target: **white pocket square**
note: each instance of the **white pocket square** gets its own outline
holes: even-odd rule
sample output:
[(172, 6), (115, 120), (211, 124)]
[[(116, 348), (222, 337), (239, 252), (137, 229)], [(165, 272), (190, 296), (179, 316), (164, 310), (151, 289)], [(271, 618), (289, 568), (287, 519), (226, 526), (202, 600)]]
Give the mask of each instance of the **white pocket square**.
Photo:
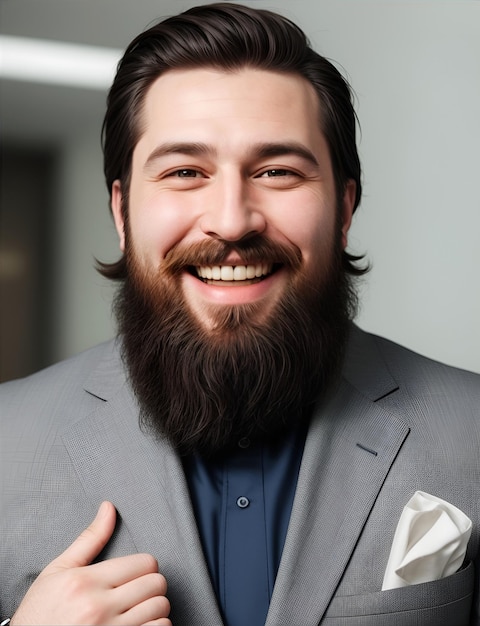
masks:
[(441, 499), (418, 490), (408, 502), (403, 511), (396, 530), (381, 590), (387, 590), (440, 579), (456, 572), (461, 566), (465, 557), (467, 544), (471, 534), (472, 522), (461, 510)]

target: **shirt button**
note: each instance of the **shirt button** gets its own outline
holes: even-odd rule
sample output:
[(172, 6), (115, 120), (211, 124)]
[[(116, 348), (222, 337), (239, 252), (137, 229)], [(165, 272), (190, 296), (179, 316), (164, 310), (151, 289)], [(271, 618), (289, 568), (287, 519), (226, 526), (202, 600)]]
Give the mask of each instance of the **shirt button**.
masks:
[(244, 496), (242, 496), (237, 499), (236, 503), (239, 508), (245, 508), (249, 506), (250, 502), (248, 498)]
[(250, 443), (250, 439), (247, 437), (242, 437), (238, 442), (238, 446), (243, 449), (245, 449), (249, 447), (251, 442)]

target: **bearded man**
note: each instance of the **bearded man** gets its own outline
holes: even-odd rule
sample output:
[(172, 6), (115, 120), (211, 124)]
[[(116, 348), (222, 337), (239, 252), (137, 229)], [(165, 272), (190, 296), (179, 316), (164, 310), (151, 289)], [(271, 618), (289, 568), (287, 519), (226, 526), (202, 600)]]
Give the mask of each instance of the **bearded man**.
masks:
[[(478, 625), (479, 595), (475, 580), (480, 528), (479, 377), (430, 361), (352, 326), (356, 310), (355, 278), (367, 270), (347, 249), (348, 230), (361, 197), (360, 165), (355, 142), (355, 118), (349, 86), (332, 64), (312, 50), (300, 29), (277, 14), (226, 3), (198, 7), (154, 25), (128, 46), (110, 92), (103, 131), (106, 179), (123, 257), (115, 265), (99, 264), (103, 275), (121, 281), (115, 305), (119, 327), (118, 339), (21, 382), (9, 383), (2, 391), (7, 442), (3, 473), (2, 608), (13, 624), (150, 624), (184, 626), (445, 625)], [(428, 520), (445, 520), (440, 530), (433, 528), (434, 566), (424, 554), (419, 567), (401, 564), (388, 574), (397, 521), (412, 495), (426, 507)], [(405, 544), (419, 544), (418, 523)], [(103, 500), (95, 521), (74, 540)]]

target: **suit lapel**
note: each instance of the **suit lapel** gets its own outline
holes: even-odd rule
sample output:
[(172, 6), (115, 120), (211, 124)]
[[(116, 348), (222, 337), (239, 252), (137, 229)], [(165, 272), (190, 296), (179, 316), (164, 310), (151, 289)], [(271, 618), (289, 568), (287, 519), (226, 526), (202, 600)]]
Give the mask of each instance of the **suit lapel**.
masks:
[(155, 556), (169, 583), (169, 596), (172, 606), (172, 619), (182, 623), (195, 624), (199, 626), (221, 626), (221, 620), (205, 563), (181, 463), (166, 441), (157, 441), (141, 432), (138, 426), (138, 407), (132, 393), (124, 380), (123, 370), (115, 350), (94, 372), (88, 382), (88, 392), (102, 399), (99, 408), (76, 424), (65, 433), (63, 439), (87, 495), (96, 507), (104, 498), (112, 501), (118, 510), (120, 521), (113, 545), (117, 553), (146, 552)]
[[(347, 362), (348, 366), (345, 374), (351, 381), (344, 379), (331, 400), (318, 410), (312, 421), (304, 452), (290, 524), (267, 620), (266, 626), (318, 626), (333, 596), (388, 472), (410, 429), (397, 417), (384, 411), (374, 400), (395, 391), (396, 385), (381, 362), (381, 368), (368, 367), (369, 361), (380, 360), (374, 345), (361, 345), (364, 339), (354, 331)], [(359, 349), (362, 354), (362, 368), (354, 366), (358, 362)], [(377, 374), (373, 381), (364, 367)], [(370, 359), (364, 360), (367, 352)]]
[[(305, 448), (291, 519), (266, 626), (317, 626), (328, 607), (388, 472), (408, 432), (408, 428), (400, 419), (382, 410), (375, 400), (394, 391), (396, 386), (376, 351), (373, 341), (354, 330), (342, 383), (332, 399), (318, 410), (312, 421)], [(210, 582), (181, 465), (168, 443), (144, 435), (138, 428), (138, 407), (126, 381), (115, 346), (91, 375), (85, 391), (99, 398), (99, 408), (75, 424), (64, 435), (64, 441), (85, 491), (95, 507), (104, 499), (112, 500), (120, 515), (119, 531), (113, 543), (113, 553), (149, 552), (158, 559), (159, 567), (169, 580), (173, 622), (206, 626), (221, 626), (222, 622)]]

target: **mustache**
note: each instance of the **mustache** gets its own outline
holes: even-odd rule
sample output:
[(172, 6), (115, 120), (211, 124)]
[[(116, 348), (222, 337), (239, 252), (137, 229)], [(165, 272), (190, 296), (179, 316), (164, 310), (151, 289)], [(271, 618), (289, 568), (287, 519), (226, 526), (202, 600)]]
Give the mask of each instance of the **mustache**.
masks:
[(294, 244), (287, 244), (275, 242), (265, 236), (254, 236), (244, 240), (233, 242), (226, 241), (219, 239), (210, 239), (189, 244), (178, 244), (170, 249), (166, 255), (163, 264), (163, 272), (172, 275), (176, 275), (184, 271), (186, 267), (191, 266), (221, 265), (232, 252), (236, 252), (244, 264), (252, 264), (260, 262), (282, 265), (297, 271), (301, 267), (302, 255), (300, 249)]

